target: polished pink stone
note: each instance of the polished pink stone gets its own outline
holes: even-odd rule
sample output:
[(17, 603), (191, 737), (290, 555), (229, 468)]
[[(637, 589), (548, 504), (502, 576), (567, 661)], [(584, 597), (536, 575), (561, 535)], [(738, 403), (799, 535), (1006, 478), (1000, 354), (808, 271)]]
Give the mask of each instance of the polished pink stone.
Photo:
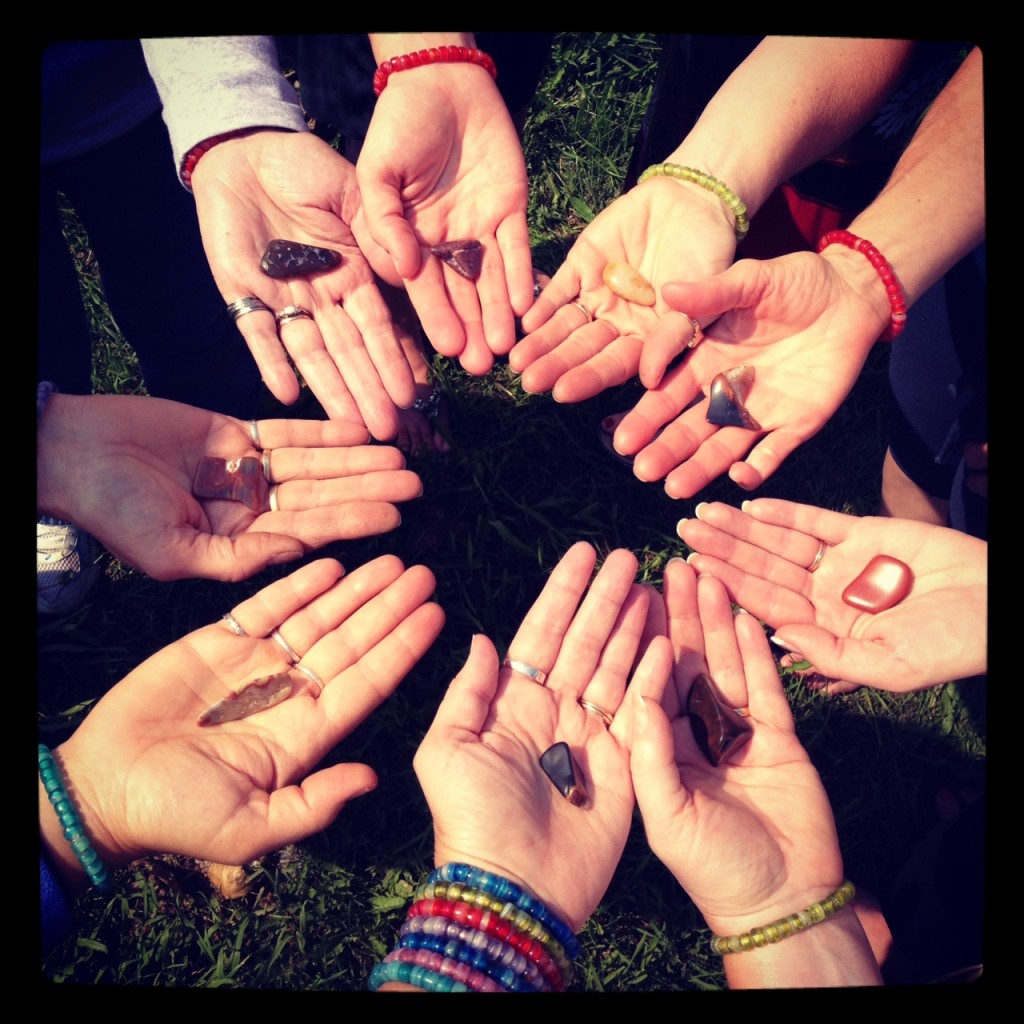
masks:
[(483, 248), (481, 243), (474, 238), (440, 243), (430, 247), (430, 252), (462, 276), (470, 280), (475, 280), (481, 272)]
[(260, 459), (249, 457), (229, 460), (208, 456), (200, 459), (193, 484), (193, 495), (199, 498), (235, 500), (243, 503), (256, 512), (269, 511), (269, 486), (263, 473)]
[(842, 600), (852, 607), (872, 613), (879, 613), (894, 606), (904, 599), (909, 591), (913, 581), (912, 571), (906, 563), (887, 555), (875, 555), (864, 569), (842, 592)]

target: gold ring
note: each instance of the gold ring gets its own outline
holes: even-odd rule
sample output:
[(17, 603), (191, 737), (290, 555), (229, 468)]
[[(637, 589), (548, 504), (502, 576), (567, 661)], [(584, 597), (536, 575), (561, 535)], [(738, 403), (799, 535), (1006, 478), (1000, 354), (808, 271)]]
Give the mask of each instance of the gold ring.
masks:
[(271, 453), (271, 449), (265, 449), (262, 454), (261, 462), (263, 474), (267, 483), (272, 485), (273, 481), (271, 475), (270, 459)]
[(547, 677), (547, 672), (521, 661), (513, 660), (506, 656), (502, 664), (527, 677), (542, 686), (544, 685)]
[(268, 494), (268, 501), (270, 509), (273, 513), (279, 511), (278, 492), (278, 484), (273, 484), (270, 488)]
[(596, 715), (601, 718), (606, 727), (610, 728), (613, 721), (613, 715), (603, 708), (595, 703), (580, 697), (576, 702), (587, 712)]
[(820, 565), (827, 547), (827, 543), (822, 540), (816, 553), (812, 561), (807, 567), (807, 571), (810, 573), (814, 573)]
[(569, 304), (574, 306), (581, 310), (585, 316), (587, 324), (591, 323), (595, 319), (594, 316), (588, 308), (578, 299), (573, 301)]

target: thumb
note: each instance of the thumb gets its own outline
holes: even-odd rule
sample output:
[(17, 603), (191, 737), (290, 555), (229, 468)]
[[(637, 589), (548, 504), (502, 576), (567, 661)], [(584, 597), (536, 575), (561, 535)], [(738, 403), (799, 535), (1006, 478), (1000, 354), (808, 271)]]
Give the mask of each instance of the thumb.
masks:
[(700, 282), (668, 282), (662, 288), (662, 297), (669, 307), (703, 322), (707, 322), (735, 308), (743, 308), (748, 301), (746, 296), (756, 281), (757, 263), (751, 259), (737, 263), (720, 273)]
[(498, 656), (492, 641), (484, 635), (478, 634), (473, 637), (468, 657), (463, 667), (451, 683), (439, 707), (430, 731), (437, 729), (461, 729), (479, 733), (485, 722), (496, 691), (498, 678)]
[(667, 824), (687, 802), (688, 795), (681, 782), (678, 768), (675, 762), (672, 728), (662, 707), (653, 699), (636, 692), (632, 698), (634, 702), (633, 742), (630, 753), (630, 768), (636, 800), (647, 831), (648, 840), (656, 855), (658, 842), (667, 833)]
[(837, 637), (826, 630), (810, 624), (785, 626), (773, 635), (773, 642), (787, 650), (793, 657), (807, 660), (818, 672), (835, 680), (890, 690), (901, 690), (900, 681), (904, 676), (899, 662), (891, 649), (878, 642)]
[(202, 578), (233, 582), (246, 579), (269, 566), (297, 559), (304, 553), (303, 545), (296, 539), (285, 535), (268, 533), (247, 533), (234, 538), (204, 533), (184, 528), (169, 543), (157, 546), (159, 553), (150, 567), (143, 566), (155, 579), (164, 580), (191, 578)]

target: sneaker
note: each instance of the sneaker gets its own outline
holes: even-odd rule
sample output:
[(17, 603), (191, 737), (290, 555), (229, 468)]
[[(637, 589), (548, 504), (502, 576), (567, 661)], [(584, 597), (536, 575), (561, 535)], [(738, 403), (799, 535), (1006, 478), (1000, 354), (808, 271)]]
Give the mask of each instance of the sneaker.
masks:
[(101, 548), (91, 536), (71, 523), (48, 517), (41, 517), (37, 522), (37, 613), (67, 615), (81, 606), (100, 578), (101, 572), (99, 564)]

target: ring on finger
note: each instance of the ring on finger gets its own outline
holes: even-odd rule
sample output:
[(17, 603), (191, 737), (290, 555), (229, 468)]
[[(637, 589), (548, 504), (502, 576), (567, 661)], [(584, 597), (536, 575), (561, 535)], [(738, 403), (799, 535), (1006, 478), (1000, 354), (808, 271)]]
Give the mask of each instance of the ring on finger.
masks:
[(270, 636), (282, 649), (291, 662), (295, 664), (299, 661), (301, 657), (282, 635), (277, 628), (271, 632)]
[(826, 542), (822, 540), (816, 553), (810, 564), (807, 566), (806, 571), (809, 573), (814, 573), (819, 567), (827, 548)]
[(257, 423), (255, 419), (249, 419), (246, 424), (248, 428), (253, 445), (257, 449), (262, 449), (258, 427)]
[(527, 663), (506, 657), (503, 662), (503, 665), (523, 675), (542, 686), (545, 685), (547, 674), (546, 672)]
[(293, 320), (300, 319), (313, 319), (313, 314), (305, 308), (293, 305), (289, 305), (279, 312), (275, 314), (275, 321), (278, 328)]
[(297, 662), (292, 667), (303, 674), (317, 687), (317, 691), (314, 696), (314, 699), (318, 698), (322, 693), (325, 687), (324, 683), (317, 673), (310, 668)]
[(228, 305), (226, 308), (228, 315), (237, 322), (242, 316), (255, 311), (272, 311), (260, 299), (254, 296), (246, 296), (236, 300)]
[(613, 722), (613, 715), (604, 708), (593, 702), (580, 697), (576, 701), (585, 711), (600, 718), (604, 724), (606, 728), (610, 728)]
[(270, 449), (264, 449), (261, 460), (262, 471), (265, 479), (268, 484), (273, 484), (270, 461), (271, 451)]
[(238, 636), (247, 637), (248, 635), (244, 629), (233, 615), (227, 613), (222, 616), (221, 621), (234, 633)]
[(680, 314), (685, 317), (690, 323), (693, 329), (693, 335), (685, 347), (688, 349), (693, 349), (705, 338), (701, 327), (698, 321), (687, 313)]
[(742, 718), (746, 718), (750, 717), (750, 711), (749, 706), (742, 706), (733, 708), (734, 713)]
[(584, 315), (588, 324), (594, 321), (594, 315), (583, 302), (577, 299), (568, 304), (578, 308)]
[(280, 511), (278, 496), (279, 484), (273, 484), (270, 488), (268, 494), (268, 501), (270, 509), (273, 512)]

